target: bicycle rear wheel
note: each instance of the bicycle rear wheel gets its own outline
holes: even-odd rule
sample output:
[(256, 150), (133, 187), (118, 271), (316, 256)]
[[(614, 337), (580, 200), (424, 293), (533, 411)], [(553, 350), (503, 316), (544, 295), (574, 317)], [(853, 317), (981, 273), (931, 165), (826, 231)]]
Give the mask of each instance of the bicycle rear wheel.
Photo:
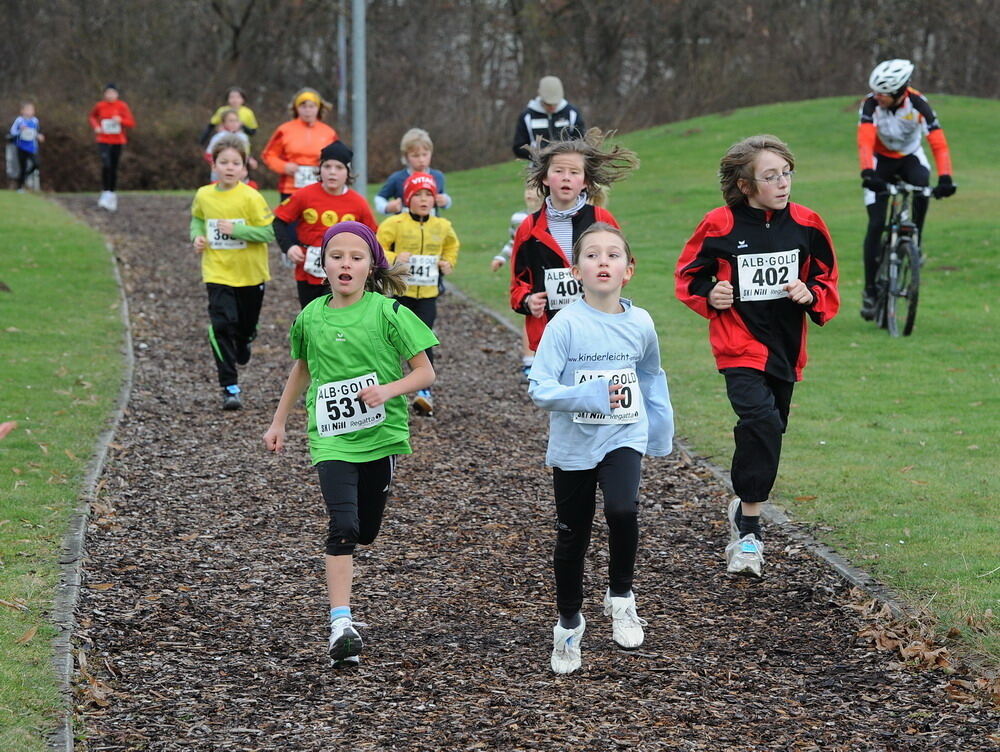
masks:
[(890, 336), (909, 336), (913, 331), (919, 296), (919, 279), (920, 267), (919, 250), (910, 239), (904, 238), (899, 241), (896, 251), (897, 259), (890, 270), (887, 306), (887, 320)]

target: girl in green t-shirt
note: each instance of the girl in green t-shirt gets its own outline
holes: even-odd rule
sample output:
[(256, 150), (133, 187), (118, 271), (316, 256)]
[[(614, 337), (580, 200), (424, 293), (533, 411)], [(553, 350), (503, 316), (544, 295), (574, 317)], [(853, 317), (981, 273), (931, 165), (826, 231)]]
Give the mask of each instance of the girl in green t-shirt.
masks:
[[(374, 542), (381, 524), (396, 455), (410, 453), (406, 394), (429, 387), (436, 377), (425, 350), (439, 343), (433, 333), (408, 309), (386, 296), (398, 296), (406, 290), (407, 266), (390, 266), (373, 230), (358, 222), (348, 221), (334, 225), (323, 235), (321, 259), (332, 292), (312, 301), (300, 313), (290, 331), (291, 353), (295, 360), (270, 426), (263, 437), (266, 448), (275, 452), (283, 450), (288, 413), (305, 391), (310, 451), (330, 518), (326, 547), (325, 566), (331, 618), (330, 655), (335, 667), (357, 666), (362, 645), (350, 608), (354, 548)], [(404, 377), (399, 359), (406, 359), (411, 371)]]

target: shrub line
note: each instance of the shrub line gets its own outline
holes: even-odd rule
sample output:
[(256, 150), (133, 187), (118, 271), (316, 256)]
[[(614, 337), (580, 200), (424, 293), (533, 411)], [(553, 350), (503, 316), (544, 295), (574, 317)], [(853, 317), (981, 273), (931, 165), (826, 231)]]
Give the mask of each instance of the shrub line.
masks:
[(117, 260), (112, 243), (106, 239), (105, 244), (112, 259), (113, 275), (119, 292), (120, 314), (123, 327), (123, 344), (124, 370), (121, 388), (115, 409), (105, 429), (97, 438), (94, 452), (88, 466), (76, 509), (70, 521), (69, 528), (62, 542), (59, 562), (61, 570), (60, 581), (56, 591), (51, 618), (58, 631), (53, 641), (53, 663), (60, 692), (63, 698), (56, 727), (50, 735), (50, 748), (55, 752), (74, 752), (72, 685), (74, 662), (72, 639), (76, 624), (75, 615), (81, 584), (81, 570), (85, 552), (85, 537), (91, 502), (95, 500), (96, 488), (107, 458), (109, 446), (126, 411), (132, 389), (134, 373), (134, 355), (129, 317), (128, 303)]

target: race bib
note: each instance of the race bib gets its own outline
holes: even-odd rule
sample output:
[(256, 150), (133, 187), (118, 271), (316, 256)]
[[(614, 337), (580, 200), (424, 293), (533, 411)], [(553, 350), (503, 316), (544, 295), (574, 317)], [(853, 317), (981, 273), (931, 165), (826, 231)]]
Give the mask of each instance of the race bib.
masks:
[[(235, 238), (230, 235), (223, 233), (219, 228), (220, 219), (206, 219), (207, 231), (207, 238), (210, 247), (217, 250), (228, 249), (245, 249), (247, 245), (246, 241)], [(228, 220), (235, 225), (245, 225), (245, 220), (241, 218)]]
[(24, 141), (34, 141), (36, 136), (36, 129), (29, 127), (23, 127), (18, 135), (18, 139)]
[(303, 267), (305, 271), (312, 276), (325, 279), (327, 275), (321, 263), (321, 248), (318, 246), (307, 246), (306, 250), (306, 254)]
[(632, 368), (622, 369), (596, 370), (577, 370), (574, 374), (574, 383), (579, 384), (599, 378), (605, 379), (611, 384), (623, 384), (621, 391), (625, 399), (613, 409), (610, 414), (576, 412), (573, 419), (575, 423), (604, 425), (631, 424), (639, 421), (645, 409), (636, 371)]
[(103, 134), (112, 135), (121, 133), (122, 129), (121, 122), (117, 121), (112, 118), (106, 118), (101, 120), (101, 130)]
[(411, 255), (409, 262), (410, 272), (408, 280), (408, 284), (412, 285), (427, 286), (437, 286), (439, 277), (438, 255)]
[(739, 255), (736, 259), (739, 286), (738, 299), (744, 302), (769, 300), (788, 297), (788, 293), (782, 287), (799, 278), (799, 249), (769, 253)]
[(379, 384), (376, 373), (372, 372), (363, 376), (327, 383), (318, 388), (315, 400), (315, 413), (317, 430), (320, 436), (327, 437), (350, 433), (382, 423), (385, 419), (385, 403), (373, 408), (368, 406), (357, 396), (365, 387)]
[(318, 167), (307, 165), (298, 165), (294, 177), (294, 188), (302, 188), (314, 183), (318, 182)]
[(582, 286), (573, 276), (570, 268), (554, 268), (545, 270), (544, 283), (547, 296), (547, 307), (554, 311), (563, 308), (581, 297), (583, 292)]

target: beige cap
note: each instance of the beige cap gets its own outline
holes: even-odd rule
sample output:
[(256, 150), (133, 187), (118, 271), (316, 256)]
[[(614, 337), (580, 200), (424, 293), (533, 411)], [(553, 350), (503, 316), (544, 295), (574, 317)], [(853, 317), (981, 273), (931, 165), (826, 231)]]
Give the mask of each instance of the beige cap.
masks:
[(554, 76), (546, 76), (540, 79), (538, 93), (543, 103), (550, 105), (557, 105), (563, 100), (564, 94), (563, 86), (560, 79)]

